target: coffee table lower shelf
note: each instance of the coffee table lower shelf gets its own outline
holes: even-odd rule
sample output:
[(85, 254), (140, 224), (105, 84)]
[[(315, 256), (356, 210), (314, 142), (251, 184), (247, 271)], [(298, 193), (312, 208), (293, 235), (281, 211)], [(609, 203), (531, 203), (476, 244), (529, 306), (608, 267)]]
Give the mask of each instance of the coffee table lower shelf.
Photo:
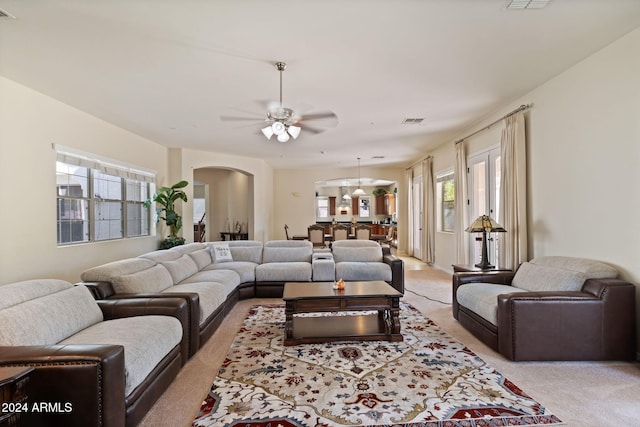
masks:
[(366, 341), (383, 340), (395, 342), (404, 340), (400, 333), (391, 333), (390, 319), (385, 319), (384, 312), (377, 314), (334, 316), (292, 316), (291, 325), (287, 325), (284, 342), (286, 346), (303, 344), (353, 340), (358, 341)]

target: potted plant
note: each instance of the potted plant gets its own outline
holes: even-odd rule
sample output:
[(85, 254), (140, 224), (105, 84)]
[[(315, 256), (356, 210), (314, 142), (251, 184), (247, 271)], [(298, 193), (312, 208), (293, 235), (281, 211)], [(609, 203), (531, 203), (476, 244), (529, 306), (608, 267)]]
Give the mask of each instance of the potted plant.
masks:
[(149, 207), (153, 201), (158, 205), (156, 212), (156, 223), (163, 219), (170, 230), (170, 235), (161, 242), (161, 249), (167, 249), (176, 246), (181, 245), (185, 243), (185, 239), (177, 235), (182, 226), (182, 217), (175, 210), (175, 204), (179, 199), (187, 203), (187, 194), (181, 189), (188, 185), (188, 182), (183, 180), (169, 187), (160, 187), (152, 197), (144, 202), (145, 207)]

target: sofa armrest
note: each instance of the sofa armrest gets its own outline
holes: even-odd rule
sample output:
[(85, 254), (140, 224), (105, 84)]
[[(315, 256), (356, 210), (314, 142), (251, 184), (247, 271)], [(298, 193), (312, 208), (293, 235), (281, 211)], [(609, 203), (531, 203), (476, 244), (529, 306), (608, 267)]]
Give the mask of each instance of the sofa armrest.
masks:
[(179, 320), (182, 326), (182, 336), (181, 345), (182, 365), (184, 365), (190, 356), (190, 352), (192, 335), (190, 329), (190, 321), (187, 301), (182, 298), (174, 297), (176, 298), (144, 298), (122, 299), (102, 300), (97, 302), (103, 312), (104, 320), (146, 315), (161, 315), (174, 317)]
[(392, 277), (391, 285), (397, 290), (403, 294), (404, 294), (404, 267), (402, 259), (394, 255), (389, 254), (383, 256), (383, 261), (391, 267)]
[(635, 360), (635, 285), (617, 280), (599, 280), (591, 279), (586, 282), (581, 292), (529, 292), (499, 295), (498, 300), (498, 310), (499, 352), (512, 360)]
[(77, 285), (83, 285), (87, 287), (91, 292), (93, 297), (98, 300), (106, 299), (115, 295), (116, 293), (111, 282), (82, 282)]
[(452, 313), (454, 318), (458, 320), (459, 306), (457, 299), (457, 291), (460, 286), (467, 284), (476, 282), (489, 283), (504, 285), (508, 285), (510, 286), (515, 273), (510, 271), (496, 271), (492, 272), (457, 272), (452, 275)]
[(33, 366), (35, 369), (30, 375), (26, 386), (30, 404), (37, 403), (58, 403), (62, 404), (60, 413), (30, 411), (21, 415), (21, 425), (46, 425), (124, 427), (125, 423), (125, 399), (124, 349), (120, 346), (104, 345), (53, 345), (49, 346), (28, 346), (0, 347), (0, 366)]
[(172, 299), (179, 298), (184, 300), (187, 304), (187, 313), (189, 329), (188, 336), (189, 357), (193, 356), (199, 348), (200, 344), (200, 307), (198, 294), (193, 292), (167, 293), (148, 293), (126, 294), (116, 294), (110, 282), (81, 282), (76, 285), (87, 286), (91, 291), (95, 299), (99, 301), (104, 300), (137, 299), (159, 298), (164, 299)]

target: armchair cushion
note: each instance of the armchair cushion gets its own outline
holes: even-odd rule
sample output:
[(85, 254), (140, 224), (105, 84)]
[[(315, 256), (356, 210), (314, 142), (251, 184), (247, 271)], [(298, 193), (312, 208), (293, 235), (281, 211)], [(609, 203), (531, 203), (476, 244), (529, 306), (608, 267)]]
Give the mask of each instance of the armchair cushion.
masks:
[(473, 286), (461, 286), (457, 292), (457, 300), (459, 304), (467, 308), (497, 327), (498, 323), (497, 307), (498, 305), (498, 295), (505, 294), (518, 293), (527, 292), (523, 289), (520, 289), (512, 286), (487, 283), (474, 283)]
[(513, 279), (512, 286), (531, 291), (580, 291), (586, 279), (604, 279), (615, 278), (619, 275), (616, 269), (604, 263), (588, 259), (559, 256), (546, 256), (536, 258), (528, 262), (523, 263), (518, 269)]
[(578, 272), (524, 262), (518, 269), (511, 284), (515, 287), (533, 292), (542, 291), (579, 291), (587, 277)]

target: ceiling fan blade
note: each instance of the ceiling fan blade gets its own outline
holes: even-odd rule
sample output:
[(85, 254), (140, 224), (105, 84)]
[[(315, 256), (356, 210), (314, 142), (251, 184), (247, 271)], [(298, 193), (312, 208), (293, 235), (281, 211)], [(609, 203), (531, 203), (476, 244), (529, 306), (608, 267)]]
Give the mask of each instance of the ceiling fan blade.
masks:
[(262, 122), (266, 121), (266, 119), (262, 117), (256, 117), (254, 118), (250, 117), (246, 117), (226, 116), (220, 116), (220, 120), (225, 121), (251, 121)]
[(327, 112), (322, 112), (306, 114), (301, 115), (298, 122), (307, 122), (314, 121), (314, 125), (318, 126), (327, 127), (336, 127), (338, 124), (338, 119), (335, 113), (329, 111), (325, 111)]
[(295, 124), (300, 127), (305, 133), (310, 132), (308, 133), (316, 134), (320, 133), (324, 131), (323, 129), (314, 128), (307, 125), (303, 123), (299, 123)]
[(330, 111), (326, 111), (326, 112), (313, 113), (309, 114), (304, 114), (301, 116), (301, 120), (307, 120), (328, 119), (337, 119), (337, 115), (334, 113)]

